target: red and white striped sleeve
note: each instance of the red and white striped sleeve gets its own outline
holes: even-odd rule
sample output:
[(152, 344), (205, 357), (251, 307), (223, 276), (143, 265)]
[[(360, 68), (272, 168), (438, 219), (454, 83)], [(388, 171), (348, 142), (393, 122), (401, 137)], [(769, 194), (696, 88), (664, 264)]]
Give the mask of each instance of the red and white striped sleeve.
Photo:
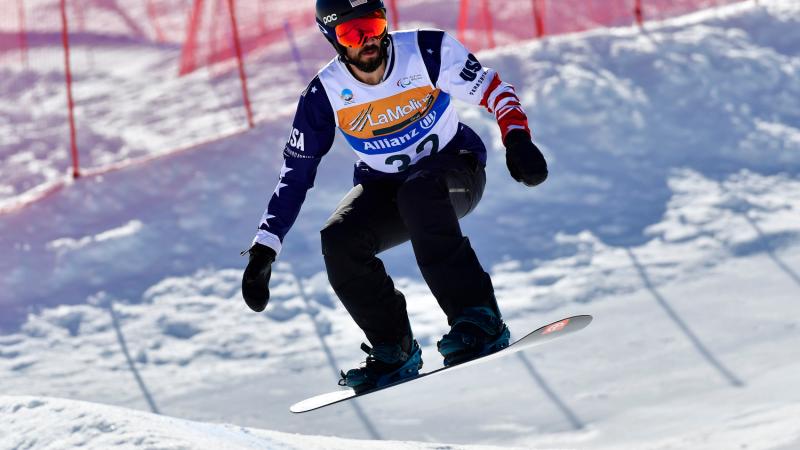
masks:
[(513, 86), (506, 82), (502, 81), (496, 71), (490, 68), (483, 67), (476, 57), (472, 54), (457, 40), (444, 32), (441, 47), (441, 62), (437, 86), (455, 98), (472, 104), (481, 105), (487, 108), (489, 112), (494, 114), (500, 128), (504, 143), (508, 133), (512, 130), (519, 129), (523, 130), (530, 135), (527, 116), (515, 91)]
[(497, 73), (494, 73), (492, 80), (485, 91), (480, 104), (488, 109), (488, 111), (494, 114), (500, 128), (502, 137), (504, 142), (507, 135), (511, 130), (518, 129), (524, 130), (529, 136), (531, 133), (528, 124), (528, 118), (515, 91), (513, 86), (508, 83), (502, 81)]

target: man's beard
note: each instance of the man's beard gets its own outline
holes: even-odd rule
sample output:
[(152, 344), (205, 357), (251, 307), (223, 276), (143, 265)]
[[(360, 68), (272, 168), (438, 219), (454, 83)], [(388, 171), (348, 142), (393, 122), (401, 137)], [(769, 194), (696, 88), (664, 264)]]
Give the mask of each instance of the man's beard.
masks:
[[(347, 61), (361, 71), (367, 73), (372, 73), (378, 69), (387, 57), (387, 50), (385, 46), (381, 45), (370, 45), (372, 46), (363, 47), (359, 52), (359, 59)], [(369, 60), (361, 60), (360, 56), (365, 50), (374, 49), (378, 50), (378, 55)]]

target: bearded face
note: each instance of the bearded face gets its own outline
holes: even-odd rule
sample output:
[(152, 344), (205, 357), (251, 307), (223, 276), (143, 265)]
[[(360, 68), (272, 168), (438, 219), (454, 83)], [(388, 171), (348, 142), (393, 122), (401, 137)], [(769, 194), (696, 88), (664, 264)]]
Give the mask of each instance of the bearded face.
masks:
[(388, 56), (387, 49), (382, 45), (380, 40), (376, 38), (369, 38), (361, 48), (347, 48), (347, 54), (348, 62), (361, 71), (367, 73), (372, 73), (378, 69)]

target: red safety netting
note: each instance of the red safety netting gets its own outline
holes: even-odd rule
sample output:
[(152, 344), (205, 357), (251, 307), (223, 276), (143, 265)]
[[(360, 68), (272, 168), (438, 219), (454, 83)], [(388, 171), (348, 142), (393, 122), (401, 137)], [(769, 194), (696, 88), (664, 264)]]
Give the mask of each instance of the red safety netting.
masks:
[(576, 32), (605, 27), (626, 26), (649, 20), (668, 18), (711, 7), (738, 2), (742, 0), (461, 0), (459, 4), (458, 35), (471, 49), (485, 49), (500, 45), (508, 45), (525, 39)]
[(194, 0), (186, 27), (186, 35), (180, 61), (180, 74), (190, 73), (200, 67), (230, 60), (236, 56), (232, 44), (234, 31), (230, 25), (229, 7), (233, 6), (237, 23), (237, 30), (242, 52), (247, 53), (264, 48), (279, 42), (286, 42), (287, 26), (291, 29), (304, 30), (315, 28), (313, 2), (307, 2), (301, 7), (297, 7), (295, 2), (211, 0)]
[(0, 2), (0, 112), (0, 212), (28, 203), (65, 183), (67, 173), (72, 178), (100, 173), (151, 159), (246, 129), (251, 121), (243, 99), (239, 74), (235, 71), (203, 70), (179, 79), (178, 69), (191, 3), (182, 0), (11, 0)]
[[(259, 120), (275, 116), (277, 108), (291, 109), (291, 105), (274, 94), (274, 85), (302, 87), (311, 73), (333, 53), (315, 25), (313, 1), (271, 0), (5, 0), (0, 3), (0, 84), (4, 98), (0, 134), (3, 140), (0, 150), (0, 212), (7, 210), (7, 199), (22, 198), (69, 172), (74, 176), (114, 169), (238, 132)], [(457, 36), (475, 51), (544, 36), (660, 19), (740, 0), (402, 0), (385, 0), (393, 28), (441, 28)], [(248, 73), (245, 61), (259, 68), (257, 73)]]

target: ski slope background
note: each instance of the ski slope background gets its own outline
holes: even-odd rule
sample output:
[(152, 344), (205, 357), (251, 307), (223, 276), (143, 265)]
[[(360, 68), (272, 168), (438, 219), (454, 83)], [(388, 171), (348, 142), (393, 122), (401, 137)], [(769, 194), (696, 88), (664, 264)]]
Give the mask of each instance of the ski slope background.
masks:
[[(7, 396), (0, 399), (0, 444), (23, 445), (23, 439), (65, 418), (50, 409), (104, 411), (102, 407), (39, 397), (61, 397), (151, 411), (174, 417), (288, 432), (355, 438), (522, 446), (528, 448), (793, 448), (800, 446), (800, 359), (800, 55), (800, 1), (750, 2), (649, 25), (646, 32), (625, 28), (558, 37), (479, 54), (479, 58), (516, 86), (551, 168), (550, 180), (533, 190), (514, 183), (507, 173), (495, 123), (487, 112), (463, 106), (460, 115), (491, 147), (486, 195), (462, 225), (495, 283), (498, 300), (512, 331), (519, 334), (571, 314), (593, 314), (596, 321), (579, 334), (512, 358), (299, 416), (286, 412), (294, 401), (335, 387), (336, 371), (359, 363), (361, 335), (327, 285), (319, 249), (318, 230), (350, 185), (353, 154), (339, 141), (323, 162), (317, 182), (285, 244), (272, 284), (273, 298), (265, 314), (250, 313), (239, 296), (239, 282), (246, 261), (237, 252), (247, 247), (275, 183), (293, 107), (305, 81), (271, 67), (250, 66), (260, 93), (275, 100), (274, 116), (252, 132), (190, 152), (81, 181), (22, 211), (0, 217), (0, 385)], [(16, 134), (28, 117), (25, 100), (40, 92), (57, 91), (60, 78), (5, 70), (0, 80), (4, 175), (22, 161), (35, 173), (37, 146), (28, 148)], [(389, 251), (383, 258), (406, 297), (427, 370), (441, 366), (434, 343), (448, 328), (416, 268), (409, 245)], [(98, 77), (98, 96), (115, 84), (183, 111), (218, 101), (215, 93), (146, 92), (147, 80), (169, 49), (138, 48), (150, 62)], [(96, 134), (94, 154), (117, 148), (112, 114), (149, 114), (142, 110), (94, 111), (104, 131)], [(86, 426), (54, 427), (90, 445), (117, 428), (86, 420)], [(47, 148), (65, 148), (64, 136), (42, 133), (37, 139)], [(203, 123), (175, 123), (175, 134), (203, 133)], [(170, 427), (174, 420), (139, 415), (141, 426)]]

